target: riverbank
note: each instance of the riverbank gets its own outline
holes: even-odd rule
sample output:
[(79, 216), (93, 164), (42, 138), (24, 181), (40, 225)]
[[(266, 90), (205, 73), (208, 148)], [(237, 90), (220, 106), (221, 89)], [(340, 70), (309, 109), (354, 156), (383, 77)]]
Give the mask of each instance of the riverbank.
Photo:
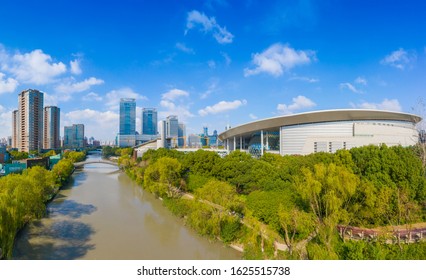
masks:
[[(16, 242), (13, 258), (18, 259), (113, 260), (145, 259), (158, 260), (198, 260), (241, 259), (241, 254), (217, 241), (204, 238), (185, 226), (182, 220), (178, 219), (153, 195), (143, 190), (123, 172), (112, 173), (119, 168), (106, 164), (98, 163), (86, 165), (83, 169), (76, 169), (69, 184), (60, 190), (59, 195), (48, 205), (48, 215), (34, 223), (30, 223), (20, 235)], [(89, 157), (88, 161), (97, 160), (93, 157)]]
[[(10, 259), (12, 256), (12, 252), (16, 237), (21, 230), (32, 220), (39, 219), (45, 215), (46, 205), (53, 200), (55, 196), (63, 185), (67, 182), (74, 171), (73, 161), (65, 158), (56, 163), (51, 170), (47, 170), (42, 167), (36, 166), (26, 170), (21, 174), (10, 174), (0, 179), (1, 192), (0, 193), (0, 246), (2, 253), (1, 259)], [(71, 152), (71, 156), (74, 156), (74, 152)]]

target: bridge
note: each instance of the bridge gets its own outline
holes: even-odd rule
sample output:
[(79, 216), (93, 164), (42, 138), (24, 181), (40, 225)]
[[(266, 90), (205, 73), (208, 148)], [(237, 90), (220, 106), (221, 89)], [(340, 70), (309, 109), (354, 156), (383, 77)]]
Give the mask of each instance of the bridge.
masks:
[(100, 159), (102, 160), (92, 160), (80, 162), (74, 163), (74, 166), (77, 167), (82, 166), (88, 164), (105, 164), (112, 165), (118, 167), (117, 163), (107, 160)]

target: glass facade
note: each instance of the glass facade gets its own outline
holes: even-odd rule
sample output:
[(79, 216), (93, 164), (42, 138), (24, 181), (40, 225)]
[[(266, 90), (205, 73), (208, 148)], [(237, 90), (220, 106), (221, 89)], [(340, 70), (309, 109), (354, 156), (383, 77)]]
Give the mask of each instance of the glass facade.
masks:
[(65, 126), (64, 129), (64, 147), (66, 148), (70, 148), (75, 149), (84, 148), (84, 125), (82, 124), (74, 124), (71, 126)]
[(157, 110), (153, 108), (143, 108), (142, 113), (142, 129), (141, 131), (143, 135), (157, 135), (158, 131), (157, 130)]
[(134, 98), (122, 98), (120, 101), (120, 113), (119, 134), (122, 135), (135, 135), (136, 111), (136, 103)]

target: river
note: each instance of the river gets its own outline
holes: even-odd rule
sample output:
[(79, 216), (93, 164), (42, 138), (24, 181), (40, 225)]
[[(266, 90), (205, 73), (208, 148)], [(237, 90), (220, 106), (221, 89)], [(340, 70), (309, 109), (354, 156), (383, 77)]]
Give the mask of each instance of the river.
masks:
[[(241, 253), (216, 241), (212, 242), (183, 225), (183, 221), (173, 215), (151, 194), (145, 191), (115, 166), (98, 163), (86, 165), (82, 168), (75, 171), (69, 183), (61, 189), (55, 198), (47, 207), (47, 213), (44, 218), (30, 223), (20, 232), (16, 240), (13, 255), (13, 259), (63, 259), (67, 260), (78, 259), (99, 259), (112, 260), (149, 259), (158, 260), (165, 259), (178, 260), (199, 259), (203, 260), (214, 259), (241, 259)], [(90, 155), (87, 160), (93, 160), (100, 159), (100, 155)]]

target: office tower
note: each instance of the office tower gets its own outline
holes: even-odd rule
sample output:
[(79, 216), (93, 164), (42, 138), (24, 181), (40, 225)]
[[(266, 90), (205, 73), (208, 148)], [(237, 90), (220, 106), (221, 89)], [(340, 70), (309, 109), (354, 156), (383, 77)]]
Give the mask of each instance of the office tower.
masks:
[(181, 123), (179, 123), (178, 126), (178, 146), (181, 147), (185, 147), (187, 145), (186, 140), (186, 128), (185, 124)]
[(29, 89), (20, 93), (18, 97), (18, 116), (19, 120), (18, 135), (17, 142), (19, 151), (23, 151), (28, 152), (35, 150), (40, 151), (42, 147), (43, 129), (43, 93), (37, 90)]
[(18, 110), (14, 110), (12, 113), (12, 148), (18, 148), (19, 146), (19, 112)]
[(71, 126), (65, 126), (64, 129), (64, 142), (63, 146), (66, 148), (77, 149), (84, 148), (84, 125), (82, 124), (74, 124)]
[(158, 131), (157, 130), (157, 110), (154, 108), (143, 108), (142, 113), (142, 125), (141, 134), (146, 135), (157, 135)]
[(120, 113), (119, 134), (122, 135), (135, 135), (136, 112), (136, 103), (134, 98), (121, 98), (120, 103)]
[(168, 145), (166, 146), (173, 148), (178, 146), (179, 128), (178, 120), (177, 116), (173, 115), (166, 117), (165, 125), (166, 139), (168, 139)]
[(136, 145), (136, 132), (135, 128), (136, 120), (136, 103), (134, 98), (120, 98), (120, 115), (119, 132), (117, 136), (117, 143), (119, 147), (130, 147)]
[(43, 144), (43, 149), (56, 149), (60, 148), (60, 109), (55, 106), (48, 106), (44, 108), (44, 121)]

